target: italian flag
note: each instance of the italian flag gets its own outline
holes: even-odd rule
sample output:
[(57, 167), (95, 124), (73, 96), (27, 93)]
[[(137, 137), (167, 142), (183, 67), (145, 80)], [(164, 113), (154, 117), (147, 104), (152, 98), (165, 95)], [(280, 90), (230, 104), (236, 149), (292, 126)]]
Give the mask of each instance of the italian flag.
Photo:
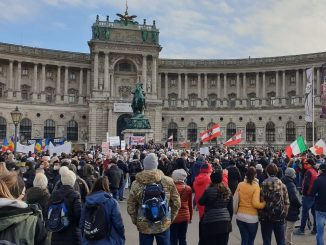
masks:
[(294, 156), (299, 154), (307, 150), (307, 147), (304, 140), (303, 136), (299, 136), (294, 142), (289, 145), (291, 146), (286, 147), (285, 151), (288, 157), (291, 158), (293, 154)]

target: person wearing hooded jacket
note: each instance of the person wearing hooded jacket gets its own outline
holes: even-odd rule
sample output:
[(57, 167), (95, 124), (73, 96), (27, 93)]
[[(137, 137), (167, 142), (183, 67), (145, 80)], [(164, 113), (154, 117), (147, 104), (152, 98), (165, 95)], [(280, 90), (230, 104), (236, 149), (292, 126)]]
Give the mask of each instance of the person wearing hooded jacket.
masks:
[[(157, 157), (155, 153), (150, 153), (145, 158), (143, 162), (144, 170), (136, 175), (136, 179), (132, 184), (129, 197), (127, 204), (127, 211), (134, 225), (136, 225), (139, 232), (139, 244), (146, 245), (152, 245), (155, 238), (158, 245), (170, 245), (170, 231), (169, 229), (172, 222), (176, 217), (181, 204), (179, 194), (173, 180), (169, 177), (165, 176), (163, 172), (157, 169), (158, 163)], [(148, 184), (152, 184), (154, 183), (161, 183), (163, 187), (170, 210), (161, 222), (153, 223), (146, 219), (142, 211), (142, 198), (144, 189)]]
[(108, 222), (108, 228), (107, 226), (108, 233), (104, 238), (97, 240), (88, 240), (83, 233), (82, 243), (84, 245), (125, 245), (125, 230), (118, 203), (112, 196), (109, 192), (109, 182), (107, 177), (104, 176), (97, 179), (92, 187), (91, 192), (86, 198), (86, 203), (82, 210), (81, 214), (80, 225), (82, 233), (84, 229), (85, 217), (87, 211), (87, 205), (97, 205), (104, 204), (105, 214), (105, 218)]

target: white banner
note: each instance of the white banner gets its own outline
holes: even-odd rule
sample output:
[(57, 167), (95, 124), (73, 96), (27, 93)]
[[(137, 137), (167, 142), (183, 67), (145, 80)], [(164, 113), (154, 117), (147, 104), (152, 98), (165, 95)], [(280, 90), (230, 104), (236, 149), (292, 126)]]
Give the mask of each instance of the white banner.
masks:
[(55, 152), (57, 155), (61, 155), (63, 153), (70, 154), (72, 150), (72, 146), (71, 142), (66, 142), (62, 145), (54, 146), (51, 141), (49, 145), (49, 150), (51, 157)]
[(145, 136), (130, 136), (129, 141), (129, 145), (144, 145), (145, 143)]
[(311, 68), (306, 70), (306, 74), (307, 82), (305, 90), (305, 101), (304, 99), (305, 107), (305, 121), (308, 122), (312, 122), (313, 120), (313, 70), (314, 72), (313, 68)]
[(120, 137), (118, 136), (112, 136), (114, 137), (109, 137), (109, 143), (111, 147), (118, 146), (120, 146)]
[(126, 144), (124, 140), (121, 140), (121, 150), (125, 150)]
[(23, 145), (18, 142), (17, 141), (17, 145), (16, 152), (24, 153), (28, 154), (30, 152), (34, 153), (35, 143), (30, 145)]
[(208, 147), (201, 147), (200, 150), (200, 154), (205, 155), (209, 155), (210, 154), (209, 149)]
[(133, 112), (131, 107), (131, 103), (114, 103), (114, 112), (132, 113)]

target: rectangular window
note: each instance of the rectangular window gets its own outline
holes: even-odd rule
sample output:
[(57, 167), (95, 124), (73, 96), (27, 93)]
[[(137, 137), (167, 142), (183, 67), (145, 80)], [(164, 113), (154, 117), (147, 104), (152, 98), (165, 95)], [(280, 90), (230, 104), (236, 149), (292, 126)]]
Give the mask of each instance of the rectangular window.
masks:
[(255, 103), (256, 99), (254, 98), (250, 98), (250, 106), (253, 107), (255, 106)]
[(293, 105), (295, 105), (296, 100), (295, 96), (291, 96), (290, 100), (290, 104)]
[(195, 80), (191, 80), (191, 86), (196, 86), (197, 85), (197, 81)]
[(270, 78), (270, 85), (274, 85), (275, 83), (275, 78)]
[(175, 98), (171, 98), (170, 101), (170, 107), (177, 107), (177, 100)]
[(270, 103), (271, 105), (275, 105), (276, 99), (275, 97), (271, 97), (270, 99)]
[(3, 67), (4, 66), (0, 65), (0, 74), (3, 74)]
[(24, 67), (22, 70), (22, 76), (28, 76), (28, 68)]
[(211, 87), (215, 87), (216, 85), (216, 81), (215, 80), (211, 80), (210, 83), (210, 84)]
[(28, 96), (28, 91), (26, 90), (22, 90), (21, 94), (22, 100), (28, 100), (29, 99)]
[(53, 79), (53, 72), (51, 71), (47, 71), (46, 77), (48, 78), (46, 79)]
[(250, 79), (250, 86), (255, 86), (256, 82), (256, 80), (254, 79)]
[(176, 80), (170, 80), (170, 87), (177, 85), (176, 84)]
[(69, 73), (69, 80), (71, 81), (75, 81), (76, 79), (76, 74), (74, 72), (70, 72), (72, 73)]
[(290, 82), (291, 84), (295, 84), (296, 82), (296, 77), (295, 76), (291, 76), (290, 78)]
[(232, 87), (236, 86), (236, 80), (235, 79), (231, 79), (230, 82), (230, 86)]
[(68, 97), (68, 102), (71, 103), (75, 103), (76, 101), (76, 94), (72, 93), (73, 94), (69, 94)]

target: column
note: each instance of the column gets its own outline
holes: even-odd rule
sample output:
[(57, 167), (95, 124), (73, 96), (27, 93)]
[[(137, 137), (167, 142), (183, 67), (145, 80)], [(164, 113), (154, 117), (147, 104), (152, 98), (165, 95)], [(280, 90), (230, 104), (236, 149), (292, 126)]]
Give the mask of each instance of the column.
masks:
[(164, 106), (167, 107), (168, 107), (168, 73), (165, 73), (165, 94), (164, 99), (165, 97), (164, 102)]
[(301, 95), (298, 93), (300, 93), (300, 89), (299, 76), (299, 71), (297, 68), (296, 73), (296, 96), (297, 96)]
[(198, 74), (197, 82), (197, 86), (198, 92), (197, 90), (198, 95), (197, 106), (198, 108), (201, 107), (201, 74)]
[(99, 86), (98, 81), (98, 57), (99, 59), (98, 55), (100, 55), (96, 52), (95, 54), (94, 52), (94, 83), (93, 88), (94, 90), (98, 90), (98, 84)]
[(221, 78), (220, 74), (217, 74), (217, 96), (220, 101), (221, 98)]
[(152, 66), (152, 94), (157, 94), (157, 58), (156, 56), (152, 56), (152, 63), (153, 61)]
[(162, 90), (161, 92), (162, 84), (162, 74), (160, 73), (158, 73), (157, 86), (157, 97), (158, 99), (162, 98)]
[(143, 82), (142, 80), (143, 86), (143, 87), (146, 91), (147, 79), (147, 55), (143, 55), (143, 61), (142, 72), (142, 76)]
[(282, 97), (281, 102), (282, 100), (282, 105), (286, 105), (286, 72), (284, 69), (282, 72)]
[(225, 73), (223, 74), (224, 78), (224, 92), (223, 90), (224, 94), (223, 97), (225, 99), (227, 99), (227, 74)]
[(44, 64), (42, 64), (41, 77), (41, 102), (46, 102), (45, 86), (46, 80), (46, 65)]
[(262, 91), (263, 89), (262, 94), (263, 98), (267, 99), (266, 98), (266, 74), (267, 73), (263, 72), (263, 80)]
[(21, 100), (21, 63), (22, 62), (18, 61), (17, 78), (16, 94), (16, 98), (17, 100)]
[(178, 84), (178, 101), (177, 103), (178, 107), (181, 107), (181, 102), (182, 90), (182, 86), (181, 73), (178, 73), (178, 82), (177, 80)]
[(242, 104), (242, 106), (246, 107), (247, 105), (247, 82), (246, 73), (243, 73), (243, 83), (242, 81), (243, 89)]
[(259, 72), (256, 72), (256, 107), (259, 107), (259, 99), (261, 98), (260, 91), (260, 83), (259, 76)]
[(66, 65), (65, 70), (64, 85), (64, 103), (68, 103), (68, 68)]
[(238, 100), (241, 96), (240, 93), (240, 75), (238, 72), (236, 75), (236, 94)]
[(61, 101), (61, 87), (60, 89), (61, 83), (61, 68), (59, 65), (57, 68), (57, 76), (56, 91), (56, 103), (60, 103)]
[(8, 92), (7, 97), (8, 99), (12, 99), (13, 97), (13, 60), (10, 60), (9, 63), (9, 71), (8, 86)]
[(81, 67), (80, 71), (79, 80), (79, 93), (78, 100), (78, 104), (83, 104), (83, 95), (82, 97), (83, 93), (83, 70)]
[(204, 75), (204, 107), (208, 107), (208, 76), (206, 72)]
[(305, 94), (306, 82), (306, 69), (303, 69), (302, 72), (302, 92), (303, 98)]
[(89, 96), (91, 92), (91, 84), (90, 80), (91, 72), (88, 68), (87, 70), (86, 79), (86, 91), (88, 92), (85, 94)]
[(188, 107), (188, 75), (186, 72), (185, 77), (185, 88), (184, 92), (185, 90), (184, 97), (184, 107)]
[(34, 64), (34, 69), (33, 84), (33, 89), (32, 96), (32, 100), (35, 101), (37, 100), (37, 85), (38, 87), (37, 81), (38, 65), (36, 64)]
[(109, 53), (105, 53), (104, 66), (104, 91), (109, 91), (109, 64)]
[(114, 88), (115, 90), (114, 85), (114, 73), (112, 70), (110, 74), (109, 72), (110, 88), (111, 86), (110, 91), (110, 93), (111, 97), (115, 96), (115, 93)]
[(280, 97), (279, 88), (279, 74), (277, 70), (275, 73), (275, 78), (276, 92), (275, 90), (276, 94), (276, 98), (279, 98)]

